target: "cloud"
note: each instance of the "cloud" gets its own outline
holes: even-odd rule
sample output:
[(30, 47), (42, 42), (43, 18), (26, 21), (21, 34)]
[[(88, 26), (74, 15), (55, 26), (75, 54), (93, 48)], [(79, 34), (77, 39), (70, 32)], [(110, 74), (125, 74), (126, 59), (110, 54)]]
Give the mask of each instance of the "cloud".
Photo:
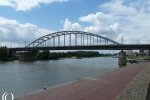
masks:
[(2, 17), (0, 17), (0, 41), (2, 46), (2, 42), (3, 43), (13, 42), (14, 44), (21, 43), (19, 44), (24, 44), (25, 41), (29, 42), (28, 43), (38, 38), (39, 38), (39, 37), (52, 32), (51, 30), (47, 30), (47, 29), (40, 28), (37, 26), (30, 23), (24, 23), (24, 24), (17, 22), (19, 21), (9, 19)]
[(6, 6), (15, 7), (9, 0), (0, 0), (0, 6)]
[(130, 6), (124, 5), (124, 0), (119, 0), (121, 1), (115, 0), (110, 1), (112, 2), (108, 2), (99, 6), (99, 7), (104, 9), (108, 12), (114, 15), (118, 15), (116, 16), (120, 15), (125, 16), (129, 15), (129, 16), (133, 15), (137, 13), (137, 11), (134, 7)]
[(82, 30), (82, 26), (78, 23), (72, 23), (72, 22), (67, 19), (69, 18), (66, 18), (64, 22), (63, 29), (62, 30), (74, 31), (77, 30)]
[[(124, 41), (124, 43), (128, 43), (132, 44), (139, 43), (149, 43), (150, 39), (150, 35), (149, 34), (150, 30), (149, 25), (150, 27), (150, 1), (148, 0), (112, 0), (110, 1), (109, 1), (99, 5), (99, 11), (95, 13), (93, 13), (83, 16), (79, 17), (79, 21), (78, 23), (69, 21), (69, 19), (67, 19), (70, 23), (70, 25), (65, 27), (69, 27), (69, 29), (71, 29), (73, 24), (78, 24), (78, 26), (83, 27), (78, 29), (80, 30), (95, 33), (105, 36), (109, 38), (118, 41), (116, 42), (121, 42), (123, 37)], [(68, 28), (64, 28), (64, 30), (66, 29)], [(77, 27), (76, 30), (78, 30)]]
[[(102, 23), (104, 22), (102, 21), (104, 21), (107, 19), (112, 19), (112, 15), (106, 14), (105, 14), (102, 12), (98, 12), (94, 14), (93, 13), (86, 16), (83, 16), (78, 19), (83, 22), (87, 22), (92, 24), (99, 25)], [(107, 22), (105, 22), (105, 23), (106, 23)]]
[(69, 0), (0, 0), (0, 6), (5, 6), (12, 7), (19, 11), (25, 11), (33, 9), (31, 8), (39, 7), (41, 3), (42, 4), (49, 4), (55, 2), (66, 2)]
[(98, 12), (94, 14), (88, 14), (90, 15), (80, 17), (79, 20), (80, 22), (89, 23), (91, 24), (88, 26), (81, 25), (80, 23), (74, 22), (76, 23), (71, 22), (68, 18), (64, 21), (63, 28), (62, 30), (76, 30), (89, 32), (99, 34), (103, 36), (106, 36), (110, 38), (113, 38), (113, 35), (116, 35), (119, 29), (119, 23), (113, 23), (105, 21), (105, 20), (112, 19), (112, 15), (109, 15), (108, 13), (108, 15), (101, 12)]

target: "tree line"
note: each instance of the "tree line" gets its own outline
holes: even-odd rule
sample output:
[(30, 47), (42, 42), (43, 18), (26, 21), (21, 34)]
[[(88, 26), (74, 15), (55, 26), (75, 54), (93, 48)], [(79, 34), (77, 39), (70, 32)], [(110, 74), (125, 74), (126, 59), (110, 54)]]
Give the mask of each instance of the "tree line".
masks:
[(98, 57), (111, 56), (108, 54), (100, 54), (99, 52), (91, 51), (81, 51), (69, 52), (71, 51), (67, 52), (50, 52), (47, 50), (48, 51), (43, 51), (38, 53), (38, 59), (41, 60), (48, 60), (52, 59), (67, 58), (75, 57), (78, 58), (85, 58), (94, 57)]
[[(51, 52), (48, 50), (44, 50), (46, 51), (39, 51), (38, 54), (37, 59), (40, 60), (49, 60), (54, 59), (65, 58), (69, 58), (73, 57), (80, 58), (95, 57), (109, 56), (111, 55), (105, 54), (100, 54), (99, 52), (93, 51), (79, 51), (69, 52), (71, 51), (65, 52)], [(7, 61), (17, 59), (19, 58), (16, 58), (16, 54), (14, 54), (11, 52), (9, 50), (6, 46), (2, 46), (1, 48), (0, 46), (0, 61)]]

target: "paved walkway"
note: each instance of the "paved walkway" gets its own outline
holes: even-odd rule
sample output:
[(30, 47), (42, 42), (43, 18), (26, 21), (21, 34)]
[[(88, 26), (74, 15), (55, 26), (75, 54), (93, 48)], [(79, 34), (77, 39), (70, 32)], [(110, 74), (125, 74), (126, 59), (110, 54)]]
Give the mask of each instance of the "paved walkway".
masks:
[(51, 89), (45, 90), (47, 91), (43, 91), (33, 94), (29, 95), (15, 99), (16, 100), (114, 100), (123, 90), (130, 82), (132, 80), (133, 80), (136, 75), (142, 70), (143, 70), (148, 63), (144, 62), (146, 63), (132, 64), (125, 68), (121, 68), (112, 72), (104, 74), (103, 75), (92, 78), (81, 80), (67, 85)]
[(149, 65), (147, 61), (147, 64), (145, 64), (145, 68), (141, 71), (140, 72), (126, 87), (119, 96), (117, 96), (116, 100), (150, 100), (150, 98), (148, 99), (146, 99), (146, 96), (148, 91), (148, 87), (150, 80), (150, 63), (149, 61)]

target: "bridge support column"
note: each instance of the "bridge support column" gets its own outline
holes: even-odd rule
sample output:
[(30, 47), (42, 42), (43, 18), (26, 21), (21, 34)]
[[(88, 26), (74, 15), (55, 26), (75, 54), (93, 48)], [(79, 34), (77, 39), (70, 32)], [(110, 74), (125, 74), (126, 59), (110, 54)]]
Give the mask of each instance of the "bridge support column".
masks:
[(119, 66), (125, 66), (126, 64), (126, 52), (125, 52), (122, 50), (123, 51), (119, 52), (118, 62)]
[(19, 60), (22, 61), (32, 61), (37, 60), (38, 51), (36, 50), (32, 51), (28, 51), (20, 52), (19, 56)]
[(10, 60), (14, 60), (17, 59), (16, 55), (16, 51), (9, 51), (9, 58)]
[(150, 56), (150, 48), (148, 51), (148, 56)]

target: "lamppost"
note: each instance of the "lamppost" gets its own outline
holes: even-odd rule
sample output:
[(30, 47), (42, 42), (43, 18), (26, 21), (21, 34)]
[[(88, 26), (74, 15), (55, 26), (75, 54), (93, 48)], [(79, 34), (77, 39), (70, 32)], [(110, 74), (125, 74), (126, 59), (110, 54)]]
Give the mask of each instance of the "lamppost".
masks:
[(20, 41), (19, 43), (19, 49), (20, 47)]
[(25, 42), (25, 48), (26, 46), (26, 40)]
[(122, 45), (124, 41), (124, 37), (122, 35)]
[(11, 42), (11, 49), (12, 47), (12, 40)]
[(25, 47), (28, 45), (26, 44), (30, 41), (25, 41)]

